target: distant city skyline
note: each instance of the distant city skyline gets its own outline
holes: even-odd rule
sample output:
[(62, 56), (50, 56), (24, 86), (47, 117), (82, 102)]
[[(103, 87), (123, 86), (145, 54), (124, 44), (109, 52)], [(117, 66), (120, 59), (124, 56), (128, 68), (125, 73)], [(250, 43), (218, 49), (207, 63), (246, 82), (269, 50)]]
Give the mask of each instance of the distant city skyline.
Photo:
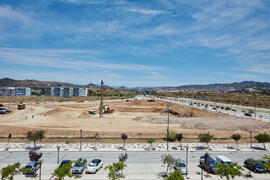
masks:
[(214, 1), (206, 0), (199, 1), (193, 0), (168, 0), (142, 1), (114, 0), (110, 1), (102, 0), (43, 0), (37, 1), (1, 0), (0, 5), (0, 78), (6, 77), (20, 80), (27, 79), (33, 79), (45, 81), (59, 81), (77, 84), (86, 84), (90, 83), (99, 84), (101, 79), (109, 86), (147, 87), (170, 86), (197, 84), (227, 83), (245, 81), (251, 81), (270, 82), (270, 3), (266, 0), (247, 1), (243, 0)]

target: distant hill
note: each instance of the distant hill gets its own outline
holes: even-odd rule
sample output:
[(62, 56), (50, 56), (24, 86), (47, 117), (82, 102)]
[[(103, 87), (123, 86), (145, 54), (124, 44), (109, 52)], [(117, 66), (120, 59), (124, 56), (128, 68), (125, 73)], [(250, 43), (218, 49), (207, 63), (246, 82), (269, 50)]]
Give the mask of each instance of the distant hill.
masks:
[[(0, 79), (0, 87), (24, 87), (39, 88), (43, 88), (55, 86), (60, 86), (75, 87), (79, 87), (96, 88), (100, 86), (90, 83), (86, 85), (78, 85), (70, 83), (65, 82), (49, 81), (45, 81), (31, 80), (25, 79), (27, 80), (16, 80), (8, 78), (4, 78)], [(107, 85), (106, 87), (108, 87)]]
[(270, 90), (270, 83), (266, 82), (246, 81), (244, 81), (242, 82), (226, 83), (201, 85), (185, 85), (179, 86), (159, 87), (155, 87), (147, 88), (139, 87), (141, 88), (136, 88), (134, 89), (143, 90), (151, 90), (170, 91), (177, 91), (181, 90), (190, 91), (211, 91), (216, 92), (218, 91), (223, 92), (234, 91), (238, 91), (251, 88), (253, 89), (264, 90)]

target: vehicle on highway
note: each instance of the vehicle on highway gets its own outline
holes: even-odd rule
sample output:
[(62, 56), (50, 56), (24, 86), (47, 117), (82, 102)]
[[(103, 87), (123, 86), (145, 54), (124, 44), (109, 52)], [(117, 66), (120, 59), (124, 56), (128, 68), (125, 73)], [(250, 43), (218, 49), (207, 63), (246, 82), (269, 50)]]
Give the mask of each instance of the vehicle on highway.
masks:
[(205, 153), (204, 155), (200, 157), (200, 164), (201, 168), (203, 168), (206, 172), (214, 174), (216, 174), (216, 168), (217, 162), (211, 157), (210, 156), (208, 153)]
[(101, 169), (103, 166), (103, 162), (99, 159), (94, 159), (87, 165), (86, 172), (87, 173), (97, 173), (97, 171)]
[(244, 115), (249, 117), (253, 117), (252, 116), (250, 113), (245, 113)]
[(75, 160), (75, 163), (72, 169), (72, 174), (82, 174), (85, 169), (87, 164), (87, 160), (85, 159), (80, 158), (80, 160), (79, 158), (76, 162)]
[(214, 106), (213, 110), (217, 110), (216, 106), (215, 108)]
[(258, 160), (250, 159), (248, 159), (244, 161), (244, 167), (245, 167), (250, 170), (256, 173), (265, 173), (267, 172), (264, 166), (264, 163)]
[(59, 166), (60, 169), (64, 164), (66, 164), (70, 163), (71, 165), (72, 161), (70, 160), (62, 160)]
[(176, 161), (176, 165), (174, 167), (175, 170), (177, 170), (181, 171), (182, 176), (183, 175), (187, 175), (187, 171), (188, 173), (187, 168), (185, 163), (186, 162), (180, 159), (177, 159)]
[(40, 168), (41, 164), (38, 162), (30, 162), (24, 167), (27, 169), (25, 173), (23, 174), (35, 174), (38, 169)]
[(216, 158), (216, 162), (219, 163), (228, 164), (232, 164), (232, 161), (228, 158), (225, 156), (217, 156)]

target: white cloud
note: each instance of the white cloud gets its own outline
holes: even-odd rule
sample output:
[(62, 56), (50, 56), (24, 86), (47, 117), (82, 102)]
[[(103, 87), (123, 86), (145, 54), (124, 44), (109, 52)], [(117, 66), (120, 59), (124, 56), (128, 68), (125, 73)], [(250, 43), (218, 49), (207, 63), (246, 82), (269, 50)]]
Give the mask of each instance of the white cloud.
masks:
[(165, 11), (159, 10), (142, 9), (138, 8), (129, 8), (131, 9), (126, 9), (130, 12), (137, 13), (147, 15), (153, 15), (153, 16), (166, 13)]
[(29, 23), (33, 22), (33, 20), (28, 16), (27, 16), (25, 12), (18, 11), (13, 9), (8, 6), (0, 6), (0, 18), (2, 18), (14, 21), (20, 21), (28, 24)]
[(157, 66), (151, 66), (139, 64), (121, 63), (115, 63), (111, 60), (108, 62), (100, 59), (99, 57), (101, 53), (95, 50), (77, 50), (71, 49), (50, 50), (28, 49), (4, 48), (0, 48), (0, 62), (3, 63), (23, 65), (42, 67), (59, 68), (63, 68), (77, 70), (99, 69), (100, 70), (126, 70), (143, 71), (160, 70), (161, 68)]

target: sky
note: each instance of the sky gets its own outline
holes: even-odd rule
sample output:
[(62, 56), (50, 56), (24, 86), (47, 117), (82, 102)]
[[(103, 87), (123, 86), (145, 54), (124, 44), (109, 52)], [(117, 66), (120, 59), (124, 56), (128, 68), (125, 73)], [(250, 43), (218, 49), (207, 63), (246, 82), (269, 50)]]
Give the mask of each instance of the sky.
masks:
[(25, 79), (31, 79), (68, 82), (78, 84), (99, 83), (102, 78), (107, 85), (132, 87), (173, 86), (195, 84), (225, 83), (245, 81), (253, 81), (270, 82), (270, 0), (176, 0), (41, 0), (0, 0), (0, 78), (6, 77), (20, 80)]

